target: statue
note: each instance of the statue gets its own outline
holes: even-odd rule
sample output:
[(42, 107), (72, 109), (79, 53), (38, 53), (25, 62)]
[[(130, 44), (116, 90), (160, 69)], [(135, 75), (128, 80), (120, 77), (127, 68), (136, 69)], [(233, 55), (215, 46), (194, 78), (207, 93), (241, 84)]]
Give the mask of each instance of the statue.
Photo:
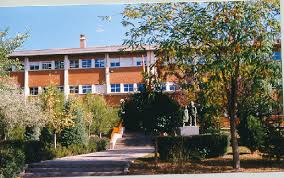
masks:
[(190, 126), (196, 126), (197, 124), (196, 118), (197, 116), (197, 108), (195, 106), (193, 101), (191, 101), (190, 106), (190, 117), (189, 115), (190, 119)]
[(188, 124), (189, 116), (187, 106), (185, 106), (185, 108), (183, 118), (183, 125), (184, 127), (187, 122)]

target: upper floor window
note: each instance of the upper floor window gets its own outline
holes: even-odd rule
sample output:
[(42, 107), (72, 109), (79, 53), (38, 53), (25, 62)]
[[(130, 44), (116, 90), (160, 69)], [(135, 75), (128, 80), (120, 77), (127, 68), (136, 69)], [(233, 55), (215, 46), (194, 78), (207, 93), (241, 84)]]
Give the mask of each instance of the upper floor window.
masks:
[(82, 61), (82, 68), (91, 68), (91, 66), (92, 60), (90, 59), (85, 59), (83, 60)]
[(42, 69), (45, 70), (52, 69), (52, 63), (50, 62), (42, 62)]
[(273, 55), (273, 59), (276, 60), (281, 60), (281, 52), (274, 52)]
[(120, 92), (120, 84), (111, 84), (111, 92)]
[(64, 61), (55, 61), (55, 69), (63, 69), (64, 67)]
[[(143, 62), (142, 58), (141, 57), (137, 57), (136, 59), (135, 57), (136, 66), (142, 66)], [(144, 64), (145, 66), (145, 63)]]
[(134, 87), (133, 84), (124, 84), (124, 92), (133, 92), (134, 91)]
[(83, 85), (82, 88), (82, 92), (83, 94), (92, 93), (92, 86), (90, 85)]
[(120, 66), (120, 62), (119, 59), (111, 59), (110, 66), (111, 67), (119, 67)]
[(70, 68), (79, 68), (79, 60), (70, 60)]
[(38, 95), (39, 94), (39, 90), (38, 87), (30, 87), (30, 95)]
[(95, 62), (95, 66), (96, 68), (100, 68), (105, 67), (104, 63), (104, 59), (96, 59)]
[(72, 93), (79, 93), (79, 86), (70, 86), (69, 88), (69, 92)]
[(39, 63), (31, 63), (30, 66), (30, 70), (39, 70), (39, 66), (40, 67)]

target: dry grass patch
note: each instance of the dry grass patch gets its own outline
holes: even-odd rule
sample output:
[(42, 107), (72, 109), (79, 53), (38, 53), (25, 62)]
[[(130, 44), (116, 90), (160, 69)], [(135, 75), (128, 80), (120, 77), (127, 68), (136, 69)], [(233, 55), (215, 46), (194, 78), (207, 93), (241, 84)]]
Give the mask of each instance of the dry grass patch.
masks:
[[(232, 168), (232, 155), (230, 150), (228, 150), (228, 154), (224, 156), (215, 158), (206, 159), (199, 161), (183, 162), (185, 163), (179, 162), (174, 163), (168, 162), (158, 161), (158, 165), (155, 165), (154, 154), (149, 155), (143, 158), (137, 160), (131, 165), (129, 170), (131, 175), (140, 175), (163, 174), (175, 174), (198, 173), (211, 173), (232, 172), (236, 172)], [(280, 171), (284, 171), (284, 160), (279, 161), (273, 160), (269, 160), (263, 157), (258, 153), (251, 154), (247, 148), (244, 147), (240, 149), (241, 167), (240, 172), (261, 172)]]

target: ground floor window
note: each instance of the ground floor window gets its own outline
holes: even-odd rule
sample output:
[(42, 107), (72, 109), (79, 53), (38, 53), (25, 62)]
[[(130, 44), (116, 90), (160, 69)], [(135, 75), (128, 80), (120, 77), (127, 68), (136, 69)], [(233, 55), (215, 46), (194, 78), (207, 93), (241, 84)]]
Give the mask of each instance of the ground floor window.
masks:
[(30, 87), (30, 95), (38, 95), (39, 93), (38, 87)]
[(111, 92), (120, 92), (120, 84), (111, 84)]
[(79, 92), (79, 86), (70, 86), (69, 89), (69, 91), (71, 94), (74, 93), (78, 94)]
[(83, 94), (92, 93), (92, 86), (90, 85), (83, 85), (82, 88), (82, 92)]
[(134, 87), (133, 84), (124, 84), (124, 92), (133, 92), (134, 91)]
[(145, 84), (137, 84), (137, 90), (141, 92), (145, 90)]

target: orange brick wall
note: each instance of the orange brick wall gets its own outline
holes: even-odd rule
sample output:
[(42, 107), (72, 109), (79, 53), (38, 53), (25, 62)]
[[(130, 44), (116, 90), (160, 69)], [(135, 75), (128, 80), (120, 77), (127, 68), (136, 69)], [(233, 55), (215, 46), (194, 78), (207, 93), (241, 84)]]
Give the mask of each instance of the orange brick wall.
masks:
[(120, 106), (120, 100), (123, 99), (127, 99), (131, 94), (118, 95), (114, 94), (113, 95), (111, 94), (107, 95), (104, 95), (106, 101), (108, 105), (112, 106), (116, 106), (116, 107)]
[(64, 85), (64, 71), (62, 70), (51, 70), (49, 71), (29, 71), (29, 85), (30, 87), (37, 86), (44, 86), (53, 85), (60, 86)]
[(10, 75), (12, 78), (16, 83), (18, 85), (22, 87), (24, 86), (24, 72), (13, 72), (11, 73), (10, 74)]
[(101, 84), (105, 83), (105, 70), (104, 68), (98, 69), (94, 68), (96, 69), (70, 69), (69, 72), (69, 85), (76, 85), (93, 84)]
[(124, 67), (120, 68), (110, 68), (110, 82), (111, 84), (120, 83), (141, 83), (143, 80), (142, 71), (143, 71), (142, 67)]

